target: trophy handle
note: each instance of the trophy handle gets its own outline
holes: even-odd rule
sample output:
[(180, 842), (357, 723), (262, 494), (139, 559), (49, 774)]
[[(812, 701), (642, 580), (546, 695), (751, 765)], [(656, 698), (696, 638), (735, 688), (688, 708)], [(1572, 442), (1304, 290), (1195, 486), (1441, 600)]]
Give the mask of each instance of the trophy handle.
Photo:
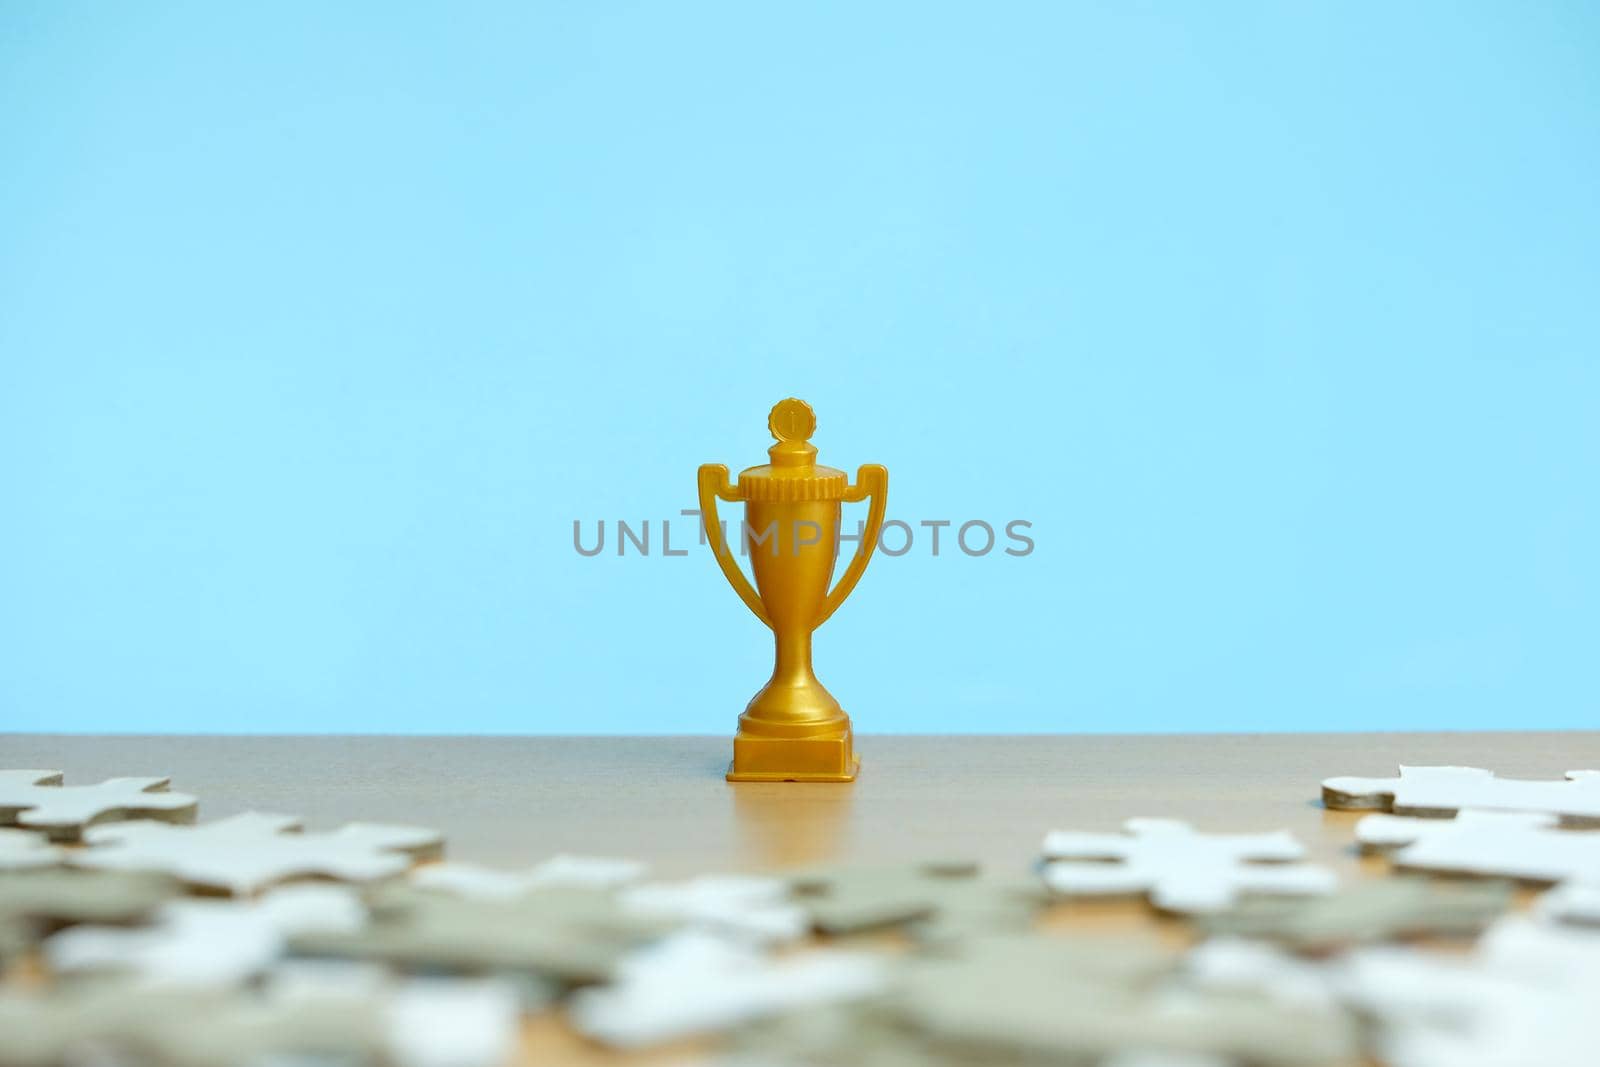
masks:
[(737, 503), (741, 497), (736, 487), (730, 483), (728, 467), (720, 464), (702, 464), (698, 472), (698, 490), (703, 528), (709, 544), (725, 576), (741, 599), (762, 623), (772, 629), (772, 622), (759, 595), (738, 565), (727, 545), (717, 510), (717, 498)]
[(858, 469), (857, 484), (846, 488), (843, 498), (844, 502), (858, 502), (870, 496), (871, 501), (865, 527), (849, 566), (827, 598), (815, 626), (820, 627), (836, 610), (853, 589), (863, 574), (878, 541), (885, 512), (887, 487), (887, 469), (879, 464), (863, 464)]

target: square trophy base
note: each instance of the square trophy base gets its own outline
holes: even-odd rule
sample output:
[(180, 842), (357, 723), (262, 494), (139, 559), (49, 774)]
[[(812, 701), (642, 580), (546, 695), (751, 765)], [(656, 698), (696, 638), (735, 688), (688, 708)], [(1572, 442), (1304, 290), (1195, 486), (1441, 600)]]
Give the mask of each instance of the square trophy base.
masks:
[(734, 755), (725, 779), (731, 782), (853, 782), (858, 772), (859, 762), (853, 751), (853, 738), (848, 731), (843, 737), (823, 738), (772, 738), (735, 736)]

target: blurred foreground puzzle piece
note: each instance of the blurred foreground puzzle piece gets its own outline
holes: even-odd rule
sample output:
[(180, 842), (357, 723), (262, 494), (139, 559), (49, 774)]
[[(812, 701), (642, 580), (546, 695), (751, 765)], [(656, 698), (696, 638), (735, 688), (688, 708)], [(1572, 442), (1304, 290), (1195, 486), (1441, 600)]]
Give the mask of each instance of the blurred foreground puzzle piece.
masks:
[(647, 871), (646, 864), (632, 860), (559, 854), (526, 870), (506, 871), (476, 864), (455, 862), (434, 864), (417, 870), (410, 879), (414, 885), (471, 898), (514, 898), (536, 889), (563, 888), (606, 890), (617, 888), (640, 880)]
[(0, 872), (4, 872), (54, 866), (60, 863), (63, 855), (62, 850), (50, 844), (44, 833), (0, 827)]
[(743, 875), (703, 875), (678, 883), (646, 883), (624, 889), (617, 896), (622, 909), (639, 916), (679, 922), (756, 943), (777, 944), (798, 941), (810, 932), (810, 921), (806, 911), (791, 901), (788, 884), (783, 879)]
[[(516, 985), (495, 979), (466, 979), (442, 977), (397, 977), (376, 965), (321, 961), (300, 961), (281, 964), (265, 976), (265, 991), (273, 1001), (350, 1002), (362, 1011), (364, 1003), (376, 1003), (382, 1014), (385, 1052), (381, 1067), (509, 1067), (520, 1036), (522, 1003)], [(320, 1061), (303, 1067), (326, 1067)]]
[[(971, 1062), (1102, 1064), (1116, 1055), (1215, 1057), (1225, 1063), (1266, 1067), (1340, 1067), (1357, 1061), (1359, 1031), (1350, 1015), (1332, 1002), (1304, 1002), (1270, 996), (1183, 986), (1174, 978), (1152, 983), (1147, 970), (1108, 971), (1099, 965), (1068, 965), (1065, 959), (1045, 970), (1049, 956), (1036, 950), (918, 963), (900, 985), (895, 1002), (901, 1022), (936, 1045), (967, 1050)], [(1034, 942), (1064, 941), (1063, 950), (1075, 939), (1035, 937)], [(1110, 956), (1120, 950), (1105, 943), (1097, 951)], [(1141, 961), (1149, 966), (1149, 952), (1140, 952)]]
[(1542, 895), (1534, 905), (1534, 912), (1545, 921), (1600, 928), (1600, 880), (1593, 883), (1574, 882), (1562, 884)]
[(35, 991), (0, 992), (0, 1063), (7, 1067), (54, 1067), (82, 1063), (148, 1064), (154, 1067), (244, 1067), (265, 1062), (375, 1063), (382, 1048), (382, 1019), (374, 1006), (364, 1003), (299, 1001), (286, 1003), (230, 996), (216, 992), (149, 990), (113, 981), (46, 993)]
[(85, 828), (101, 822), (139, 818), (186, 824), (194, 821), (198, 806), (196, 797), (167, 791), (168, 778), (115, 778), (87, 786), (63, 786), (63, 773), (51, 770), (0, 770), (0, 824), (44, 831), (52, 840), (70, 842), (79, 840)]
[(49, 968), (57, 974), (122, 974), (152, 985), (218, 988), (239, 985), (266, 972), (285, 955), (289, 936), (299, 933), (341, 932), (359, 929), (365, 920), (366, 910), (351, 887), (327, 884), (303, 884), (280, 887), (254, 900), (186, 899), (169, 902), (154, 915), (152, 924), (132, 928), (80, 925), (47, 939), (42, 949)]
[(146, 919), (160, 906), (183, 891), (180, 883), (164, 875), (147, 872), (96, 872), (57, 868), (0, 872), (0, 962), (27, 949), (51, 931), (76, 923), (127, 924)]
[(820, 933), (837, 936), (894, 926), (904, 927), (923, 940), (936, 940), (970, 934), (1007, 932), (1029, 928), (1037, 912), (1048, 903), (1048, 897), (1036, 879), (996, 879), (984, 877), (978, 864), (970, 861), (933, 861), (910, 865), (825, 867), (790, 876), (792, 899), (808, 913), (812, 926)]
[(74, 1067), (85, 1063), (134, 1067), (356, 1067), (504, 1067), (516, 1043), (519, 1022), (514, 992), (501, 984), (440, 979), (354, 981), (342, 974), (335, 983), (311, 983), (299, 975), (270, 979), (261, 990), (243, 991), (157, 989), (109, 980), (50, 991), (0, 991), (0, 1064), (4, 1067)]
[(608, 980), (622, 957), (634, 947), (665, 932), (670, 926), (624, 912), (612, 893), (593, 890), (553, 888), (535, 890), (513, 897), (465, 898), (399, 883), (368, 893), (369, 921), (356, 932), (300, 934), (290, 939), (294, 952), (313, 957), (381, 962), (403, 969), (429, 972), (514, 974), (574, 984)]
[(1358, 1032), (1348, 1014), (1333, 1003), (1296, 1003), (1240, 992), (1221, 993), (1182, 983), (1176, 955), (1151, 938), (1116, 936), (1002, 935), (949, 943), (939, 952), (900, 957), (884, 995), (855, 1003), (792, 1013), (742, 1028), (735, 1036), (736, 1047), (754, 1062), (839, 1067), (970, 1067), (977, 1064), (1052, 1064), (1092, 1067), (1131, 1064), (1171, 1067), (1347, 1067), (1357, 1061)]
[(871, 955), (824, 950), (775, 959), (753, 948), (701, 931), (685, 931), (645, 948), (621, 961), (612, 985), (576, 992), (570, 1006), (570, 1015), (579, 1032), (611, 1046), (634, 1048), (725, 1029), (742, 1022), (817, 1004), (855, 999), (875, 994), (885, 986), (885, 961)]
[(1600, 1001), (1600, 934), (1545, 924), (1514, 914), (1493, 925), (1469, 957), (1379, 948), (1360, 950), (1347, 960), (1342, 995), (1374, 1025), (1376, 1061), (1395, 1067), (1514, 1067), (1595, 1063), (1595, 1010)]
[(1525, 780), (1498, 778), (1489, 770), (1469, 767), (1401, 765), (1398, 778), (1333, 777), (1322, 782), (1323, 802), (1328, 808), (1346, 810), (1381, 810), (1403, 815), (1448, 816), (1465, 809), (1551, 814), (1573, 824), (1600, 824), (1600, 771), (1586, 770), (1567, 771), (1565, 780)]
[(435, 831), (413, 827), (355, 823), (328, 832), (300, 832), (300, 821), (290, 816), (250, 812), (192, 827), (142, 821), (91, 827), (83, 836), (91, 847), (71, 853), (69, 863), (87, 868), (164, 871), (201, 890), (247, 896), (275, 884), (300, 878), (322, 878), (355, 883), (375, 881), (405, 872), (415, 860), (434, 858), (442, 851), (443, 837)]
[(1203, 834), (1179, 820), (1136, 818), (1127, 821), (1121, 834), (1052, 831), (1043, 841), (1043, 877), (1049, 889), (1067, 896), (1111, 896), (1144, 895), (1160, 910), (1188, 913), (1214, 912), (1231, 906), (1246, 895), (1311, 895), (1331, 892), (1337, 883), (1333, 872), (1325, 868), (1293, 862), (1303, 858), (1306, 850), (1286, 831), (1251, 834)]
[(1321, 957), (1307, 958), (1293, 954), (1284, 947), (1269, 941), (1221, 936), (1208, 938), (1193, 947), (1185, 954), (1182, 968), (1185, 981), (1210, 992), (1242, 994), (1301, 1004), (1314, 1004), (1332, 1008), (1341, 1005), (1334, 970)]
[(1359, 943), (1425, 936), (1473, 936), (1505, 912), (1511, 902), (1511, 887), (1506, 883), (1444, 884), (1420, 878), (1401, 877), (1364, 882), (1331, 895), (1302, 898), (1255, 898), (1241, 902), (1234, 908), (1201, 917), (1201, 927), (1207, 935), (1272, 940), (1303, 951), (1320, 952)]

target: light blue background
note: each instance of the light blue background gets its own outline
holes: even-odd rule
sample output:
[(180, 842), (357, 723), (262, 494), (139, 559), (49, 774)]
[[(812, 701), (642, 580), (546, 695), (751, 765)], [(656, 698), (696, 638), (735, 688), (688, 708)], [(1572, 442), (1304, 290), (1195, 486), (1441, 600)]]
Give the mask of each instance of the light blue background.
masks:
[(764, 462), (766, 408), (791, 393), (816, 405), (824, 463), (885, 462), (896, 517), (1033, 521), (1034, 554), (881, 558), (818, 640), (819, 672), (866, 732), (1594, 727), (1600, 697), (1600, 16), (1592, 3), (837, 4), (89, 4), (9, 1), (0, 18), (0, 729), (106, 731), (726, 732), (769, 668), (770, 642), (698, 547), (685, 558), (578, 557), (571, 522), (660, 519), (692, 505), (696, 464)]

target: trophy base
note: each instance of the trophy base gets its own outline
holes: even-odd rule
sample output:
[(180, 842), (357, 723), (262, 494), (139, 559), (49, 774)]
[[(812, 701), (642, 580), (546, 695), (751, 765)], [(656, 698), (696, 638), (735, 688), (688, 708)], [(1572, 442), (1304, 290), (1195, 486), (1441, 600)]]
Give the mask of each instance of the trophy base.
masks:
[(734, 742), (734, 757), (725, 776), (731, 782), (853, 782), (857, 775), (860, 761), (853, 751), (853, 739), (847, 729), (843, 736), (820, 738), (775, 738), (736, 736)]

